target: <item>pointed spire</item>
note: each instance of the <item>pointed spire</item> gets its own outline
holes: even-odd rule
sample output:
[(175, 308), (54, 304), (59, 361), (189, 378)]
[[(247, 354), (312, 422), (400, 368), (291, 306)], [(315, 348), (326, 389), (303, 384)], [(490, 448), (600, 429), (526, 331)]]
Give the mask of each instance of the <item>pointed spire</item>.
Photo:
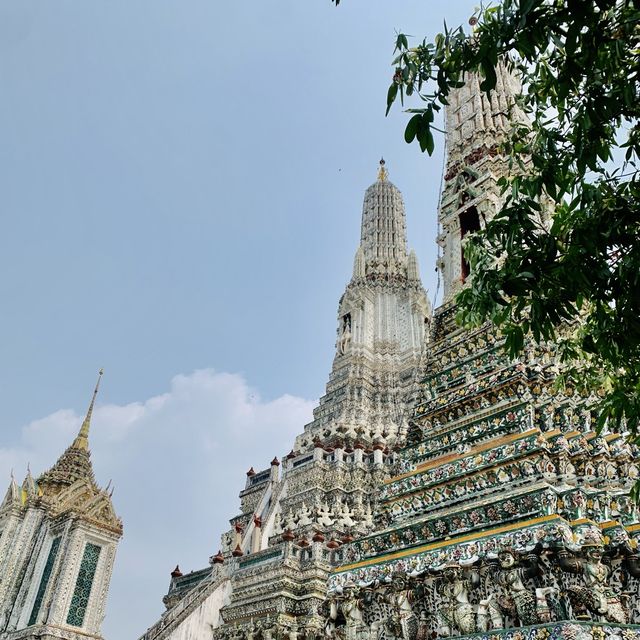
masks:
[(388, 173), (384, 159), (381, 159), (378, 172), (378, 179), (366, 190), (363, 205), (360, 246), (364, 255), (366, 265), (376, 264), (376, 271), (384, 272), (395, 269), (397, 265), (401, 263), (405, 266), (407, 254), (406, 241), (406, 223), (404, 205), (400, 191), (388, 179)]
[(356, 252), (354, 260), (353, 279), (359, 279), (364, 278), (366, 274), (366, 265), (364, 252), (361, 246), (359, 246)]
[(377, 177), (378, 181), (386, 181), (388, 177), (388, 172), (385, 166), (385, 161), (383, 157), (382, 157), (379, 163), (378, 175)]
[(98, 378), (96, 384), (88, 410), (84, 420), (82, 424), (78, 435), (71, 446), (73, 448), (86, 451), (89, 449), (88, 441), (91, 419), (97, 394), (99, 389), (101, 378), (103, 374), (103, 369), (101, 368), (98, 374)]
[(37, 486), (35, 481), (31, 473), (30, 464), (27, 464), (27, 473), (21, 487), (22, 491), (22, 498), (23, 504), (29, 498), (35, 497), (37, 494)]
[(10, 483), (2, 503), (0, 506), (0, 509), (10, 505), (17, 505), (21, 504), (21, 492), (19, 487), (15, 480), (14, 474), (12, 468), (10, 476)]
[(91, 463), (88, 440), (91, 418), (103, 371), (100, 369), (97, 381), (87, 413), (77, 436), (72, 443), (51, 468), (39, 477), (38, 483), (46, 494), (59, 491), (62, 487), (71, 485), (77, 480), (82, 478), (89, 481), (93, 487), (97, 489)]

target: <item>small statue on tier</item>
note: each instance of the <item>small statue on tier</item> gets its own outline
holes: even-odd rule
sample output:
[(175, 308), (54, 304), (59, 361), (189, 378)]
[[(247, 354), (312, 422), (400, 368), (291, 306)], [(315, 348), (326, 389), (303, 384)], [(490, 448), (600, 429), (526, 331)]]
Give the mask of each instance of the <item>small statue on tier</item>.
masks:
[(325, 604), (326, 612), (324, 631), (324, 638), (351, 640), (369, 636), (369, 629), (363, 619), (363, 600), (359, 589), (354, 583), (346, 585), (340, 594), (334, 596)]
[(287, 515), (284, 520), (284, 526), (286, 530), (292, 531), (296, 529), (296, 524), (295, 517), (292, 511), (290, 511)]
[(367, 501), (366, 507), (363, 514), (361, 523), (368, 529), (372, 528), (374, 523), (373, 518), (373, 513), (371, 503)]
[(246, 628), (245, 633), (246, 640), (255, 640), (257, 633), (256, 625), (254, 623), (252, 619), (248, 627)]
[(278, 511), (275, 516), (274, 519), (274, 526), (273, 530), (274, 534), (279, 535), (283, 533), (282, 522), (282, 517), (280, 512)]
[(325, 601), (323, 608), (325, 616), (324, 631), (324, 636), (327, 640), (337, 638), (344, 638), (345, 635), (344, 618), (341, 611), (337, 597), (335, 596)]
[(389, 604), (391, 609), (391, 613), (386, 623), (386, 638), (393, 638), (397, 640), (401, 640), (415, 637), (417, 621), (412, 609), (413, 594), (411, 589), (404, 574), (396, 574), (393, 579), (390, 589), (386, 596), (386, 600)]
[(462, 566), (452, 561), (445, 565), (441, 575), (441, 582), (437, 589), (443, 600), (443, 605), (438, 613), (439, 623), (439, 634), (445, 637), (450, 637), (454, 635), (465, 635), (477, 632), (476, 617), (477, 607), (469, 602), (469, 591), (479, 585), (480, 579), (476, 572), (466, 576)]
[(630, 577), (640, 579), (640, 555), (637, 550), (633, 548), (629, 542), (627, 542), (622, 546), (622, 551), (624, 559), (622, 564), (624, 572), (624, 584), (628, 583)]
[(350, 345), (352, 336), (351, 331), (351, 318), (350, 313), (344, 316), (339, 338), (337, 346), (338, 346), (338, 355), (344, 355), (348, 349), (349, 345)]
[(336, 513), (338, 514), (338, 518), (336, 522), (337, 526), (343, 529), (349, 528), (355, 526), (356, 524), (355, 520), (353, 519), (354, 513), (347, 502), (343, 502), (341, 506), (339, 502), (336, 505)]
[(340, 604), (340, 608), (344, 617), (347, 634), (348, 638), (353, 636), (353, 632), (362, 632), (364, 625), (363, 616), (361, 606), (361, 602), (359, 598), (359, 592), (355, 585), (346, 585), (344, 592), (344, 598)]
[(326, 502), (323, 502), (321, 506), (318, 508), (316, 521), (320, 526), (324, 527), (328, 527), (332, 526), (334, 522), (333, 517), (333, 513)]
[(556, 594), (557, 590), (553, 587), (532, 588), (525, 586), (525, 580), (542, 575), (539, 565), (539, 558), (537, 554), (533, 553), (528, 554), (525, 559), (519, 559), (513, 549), (505, 546), (498, 554), (498, 565), (494, 570), (494, 579), (497, 584), (505, 589), (507, 596), (498, 599), (496, 604), (502, 612), (518, 620), (521, 626), (544, 623), (551, 621), (552, 617), (551, 609), (547, 600), (547, 596)]
[(311, 518), (311, 512), (303, 501), (299, 514), (298, 512), (298, 526), (307, 526), (312, 524), (313, 522)]
[(597, 541), (586, 541), (582, 547), (583, 558), (570, 555), (566, 549), (561, 549), (558, 554), (558, 563), (563, 570), (576, 574), (582, 574), (585, 585), (571, 585), (568, 589), (568, 595), (577, 619), (591, 620), (627, 624), (627, 613), (619, 595), (608, 584), (611, 573), (611, 569), (602, 562), (604, 550), (601, 544)]

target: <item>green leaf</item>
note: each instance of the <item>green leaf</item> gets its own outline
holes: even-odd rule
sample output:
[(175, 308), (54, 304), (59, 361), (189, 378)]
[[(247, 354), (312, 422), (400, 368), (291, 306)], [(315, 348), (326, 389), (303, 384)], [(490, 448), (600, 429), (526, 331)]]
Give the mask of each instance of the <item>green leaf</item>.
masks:
[(433, 135), (430, 126), (427, 130), (425, 147), (428, 154), (430, 157), (433, 153), (435, 146)]
[(485, 92), (488, 92), (494, 89), (496, 85), (497, 79), (495, 68), (488, 60), (483, 60), (481, 64), (483, 74), (485, 79), (480, 83), (480, 89)]
[(406, 127), (404, 136), (407, 143), (412, 143), (416, 135), (422, 116), (418, 114), (412, 117), (409, 121)]
[(388, 115), (391, 108), (396, 98), (398, 91), (398, 84), (394, 83), (388, 88), (387, 99), (387, 106), (385, 115)]

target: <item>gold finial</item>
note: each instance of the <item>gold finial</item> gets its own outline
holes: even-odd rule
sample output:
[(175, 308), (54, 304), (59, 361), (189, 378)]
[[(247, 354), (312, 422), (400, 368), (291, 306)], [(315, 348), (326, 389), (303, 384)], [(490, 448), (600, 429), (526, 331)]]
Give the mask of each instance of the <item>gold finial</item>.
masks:
[(88, 438), (92, 413), (93, 411), (95, 401), (99, 388), (101, 378), (103, 374), (103, 369), (99, 369), (98, 378), (93, 394), (88, 410), (77, 437), (72, 444), (72, 448), (88, 451)]
[(388, 176), (388, 172), (385, 167), (385, 162), (384, 158), (381, 158), (379, 165), (378, 176), (378, 180), (380, 181), (384, 181), (386, 180)]

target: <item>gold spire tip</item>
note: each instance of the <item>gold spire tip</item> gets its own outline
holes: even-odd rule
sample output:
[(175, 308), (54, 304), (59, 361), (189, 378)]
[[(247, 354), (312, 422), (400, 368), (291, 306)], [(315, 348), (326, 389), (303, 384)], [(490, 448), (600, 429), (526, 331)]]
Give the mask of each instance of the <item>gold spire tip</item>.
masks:
[(100, 383), (104, 370), (101, 368), (98, 373), (98, 377), (87, 413), (82, 424), (78, 435), (72, 444), (72, 448), (88, 451), (88, 438), (91, 419), (96, 397), (98, 393)]
[(382, 157), (379, 163), (378, 178), (379, 181), (384, 181), (386, 180), (388, 176), (388, 172), (385, 166), (385, 161)]

